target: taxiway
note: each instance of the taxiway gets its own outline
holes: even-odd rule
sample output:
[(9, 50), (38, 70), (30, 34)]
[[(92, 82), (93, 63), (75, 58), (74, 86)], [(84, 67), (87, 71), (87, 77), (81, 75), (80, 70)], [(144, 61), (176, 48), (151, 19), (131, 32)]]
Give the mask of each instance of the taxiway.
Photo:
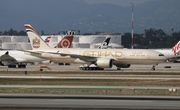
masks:
[[(114, 66), (110, 69), (106, 69), (103, 71), (111, 71), (116, 72), (114, 71), (121, 72), (180, 72), (180, 63), (161, 63), (156, 66), (156, 70), (154, 71), (151, 70), (152, 65), (131, 65), (131, 67), (129, 68), (123, 68), (120, 70), (116, 70), (118, 69)], [(43, 68), (43, 71), (84, 71), (79, 69), (79, 65), (75, 64), (77, 65), (58, 65), (52, 64), (54, 65), (49, 64), (51, 65), (46, 65), (52, 70), (49, 70), (45, 68)], [(0, 67), (0, 71), (39, 71), (40, 69), (40, 65), (27, 65), (27, 67), (25, 68), (9, 68), (6, 66), (2, 66)], [(96, 69), (95, 72), (97, 71)]]

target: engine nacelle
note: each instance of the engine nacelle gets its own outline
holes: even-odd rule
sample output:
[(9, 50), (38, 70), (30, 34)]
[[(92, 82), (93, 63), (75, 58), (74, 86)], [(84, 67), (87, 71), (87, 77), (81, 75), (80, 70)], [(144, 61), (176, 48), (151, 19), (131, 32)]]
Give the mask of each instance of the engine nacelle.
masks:
[(42, 64), (50, 64), (52, 62), (49, 60), (44, 60), (46, 61), (42, 61)]
[(112, 59), (104, 58), (99, 58), (96, 62), (97, 66), (100, 68), (112, 68), (113, 64), (112, 63)]
[(115, 66), (117, 67), (124, 68), (128, 68), (132, 65), (128, 64), (119, 64), (117, 65)]

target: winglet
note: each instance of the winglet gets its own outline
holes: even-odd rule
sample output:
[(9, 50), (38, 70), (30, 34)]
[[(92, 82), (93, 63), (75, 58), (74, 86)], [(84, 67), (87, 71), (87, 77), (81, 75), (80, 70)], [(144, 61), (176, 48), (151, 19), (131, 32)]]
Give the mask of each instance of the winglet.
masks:
[(29, 37), (32, 49), (37, 50), (44, 50), (50, 48), (43, 40), (40, 36), (30, 24), (25, 24), (24, 26), (26, 30), (28, 37)]
[(172, 48), (172, 52), (173, 50), (175, 57), (176, 55), (180, 50), (180, 41)]
[(57, 47), (58, 45), (58, 48), (71, 48), (72, 43), (74, 36), (66, 36), (58, 43)]

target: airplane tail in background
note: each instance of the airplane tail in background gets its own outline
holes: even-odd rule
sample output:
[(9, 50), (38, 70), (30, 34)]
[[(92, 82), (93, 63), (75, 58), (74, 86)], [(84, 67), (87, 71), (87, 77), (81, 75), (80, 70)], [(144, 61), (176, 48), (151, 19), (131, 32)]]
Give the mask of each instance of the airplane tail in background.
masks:
[(111, 38), (109, 37), (105, 39), (98, 48), (99, 49), (104, 49), (108, 48), (109, 43)]
[(180, 51), (180, 40), (172, 49), (173, 52), (176, 57), (177, 53), (179, 53)]
[(31, 46), (33, 50), (44, 50), (50, 48), (44, 41), (40, 36), (30, 24), (26, 24), (24, 25), (29, 39), (31, 44)]
[(49, 36), (45, 38), (47, 39), (44, 40), (44, 42), (49, 43), (52, 37), (53, 36)]
[(58, 44), (57, 47), (60, 48), (71, 48), (72, 43), (74, 36), (67, 36), (69, 35), (65, 36)]

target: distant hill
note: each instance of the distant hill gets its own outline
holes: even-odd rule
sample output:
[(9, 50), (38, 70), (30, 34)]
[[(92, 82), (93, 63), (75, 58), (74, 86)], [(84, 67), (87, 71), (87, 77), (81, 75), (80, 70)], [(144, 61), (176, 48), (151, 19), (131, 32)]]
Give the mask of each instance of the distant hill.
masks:
[[(25, 30), (23, 26), (26, 23), (30, 23), (39, 32), (43, 31), (46, 33), (57, 33), (61, 30), (80, 30), (82, 34), (83, 32), (91, 32), (93, 33), (97, 31), (112, 32), (131, 32), (131, 6), (121, 7), (123, 6), (109, 4), (105, 3), (99, 4), (89, 4), (81, 0), (38, 0), (34, 1), (26, 0), (0, 0), (0, 11), (1, 15), (0, 20), (0, 31), (7, 30), (11, 28), (18, 30)], [(135, 5), (134, 10), (134, 33), (143, 33), (145, 29), (154, 28), (159, 29), (159, 28), (163, 29), (167, 33), (172, 33), (172, 27), (176, 31), (180, 31), (180, 0), (154, 0), (156, 1), (151, 1), (140, 4), (139, 5)]]

